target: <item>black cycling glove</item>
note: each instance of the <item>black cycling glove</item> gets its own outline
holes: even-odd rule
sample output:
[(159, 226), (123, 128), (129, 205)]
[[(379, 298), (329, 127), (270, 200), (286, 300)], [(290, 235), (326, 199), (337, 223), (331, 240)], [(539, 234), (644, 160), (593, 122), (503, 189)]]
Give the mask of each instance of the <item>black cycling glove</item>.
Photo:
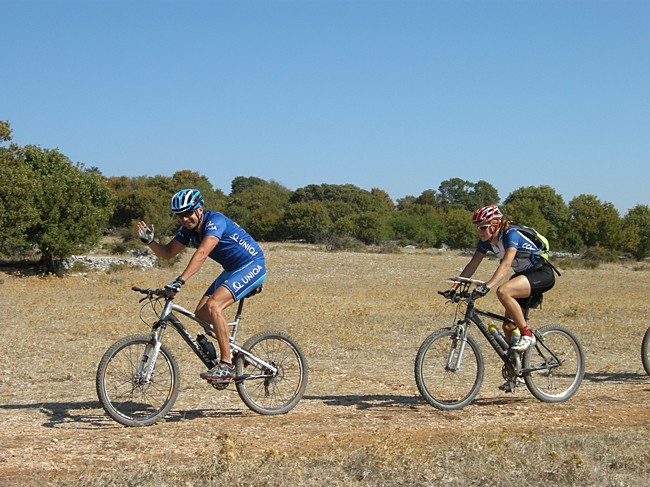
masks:
[(483, 285), (479, 286), (473, 290), (472, 294), (472, 298), (483, 297), (489, 293), (490, 289), (486, 284), (481, 284)]

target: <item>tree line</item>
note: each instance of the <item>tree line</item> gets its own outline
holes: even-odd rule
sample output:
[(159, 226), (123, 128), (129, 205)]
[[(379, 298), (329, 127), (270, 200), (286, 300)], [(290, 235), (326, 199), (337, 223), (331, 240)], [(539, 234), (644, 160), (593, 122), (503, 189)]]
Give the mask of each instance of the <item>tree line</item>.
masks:
[(394, 202), (384, 190), (375, 187), (368, 191), (350, 184), (311, 184), (293, 191), (272, 180), (239, 176), (232, 181), (229, 195), (213, 187), (207, 177), (190, 170), (179, 171), (170, 176), (104, 177), (98, 168), (74, 163), (57, 149), (44, 149), (36, 145), (19, 146), (11, 142), (13, 132), (8, 122), (0, 121), (0, 145), (0, 169), (0, 255), (14, 257), (37, 254), (43, 267), (52, 272), (58, 260), (91, 249), (108, 232), (118, 235), (126, 247), (136, 245), (135, 224), (140, 219), (155, 223), (157, 237), (170, 238), (178, 228), (178, 222), (169, 210), (170, 197), (179, 189), (189, 187), (200, 189), (208, 208), (223, 212), (237, 222), (259, 241), (280, 241), (297, 240), (332, 245), (380, 245), (388, 242), (425, 247), (474, 248), (478, 237), (470, 218), (476, 208), (497, 202), (508, 219), (536, 228), (549, 239), (552, 249), (580, 253), (596, 248), (613, 256), (626, 254), (639, 260), (650, 256), (650, 206), (638, 205), (622, 216), (612, 204), (587, 194), (579, 195), (567, 202), (550, 186), (529, 186), (516, 189), (502, 200), (496, 189), (487, 181), (470, 182), (456, 177), (443, 181), (438, 188), (425, 190), (418, 196), (407, 196)]

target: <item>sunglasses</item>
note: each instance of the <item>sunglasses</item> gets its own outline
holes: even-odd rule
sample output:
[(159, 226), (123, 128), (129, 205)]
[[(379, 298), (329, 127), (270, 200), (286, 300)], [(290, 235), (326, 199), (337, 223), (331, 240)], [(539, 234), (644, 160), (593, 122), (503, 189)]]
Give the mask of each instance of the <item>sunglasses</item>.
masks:
[(484, 231), (490, 228), (492, 226), (489, 224), (485, 225), (482, 225), (477, 227), (477, 231)]
[(188, 218), (192, 216), (194, 214), (195, 210), (189, 210), (182, 213), (176, 215), (179, 219), (182, 218)]

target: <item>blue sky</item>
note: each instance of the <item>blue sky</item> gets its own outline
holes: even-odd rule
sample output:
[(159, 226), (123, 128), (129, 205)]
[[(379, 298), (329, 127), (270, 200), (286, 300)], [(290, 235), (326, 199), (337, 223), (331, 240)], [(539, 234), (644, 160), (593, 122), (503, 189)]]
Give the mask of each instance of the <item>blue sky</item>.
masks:
[(591, 194), (625, 212), (638, 204), (650, 205), (650, 1), (560, 1), (270, 0), (206, 1), (184, 0), (0, 0), (4, 49), (0, 61), (0, 119), (11, 122), (15, 143), (57, 148), (75, 162), (98, 167), (104, 175), (149, 176), (190, 169), (207, 176), (214, 186), (228, 192), (235, 176), (253, 176), (276, 181), (293, 190), (311, 184), (354, 184), (365, 189), (382, 188), (395, 200), (438, 187), (442, 181), (456, 177), (474, 182), (484, 179), (496, 187), (502, 199), (521, 186), (550, 185), (568, 202), (579, 194)]

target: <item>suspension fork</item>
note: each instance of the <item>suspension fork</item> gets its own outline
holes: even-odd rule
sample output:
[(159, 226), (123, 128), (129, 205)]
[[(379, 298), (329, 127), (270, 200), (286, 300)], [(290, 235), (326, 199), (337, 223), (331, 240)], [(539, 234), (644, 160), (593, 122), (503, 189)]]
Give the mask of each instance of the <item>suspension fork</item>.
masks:
[[(456, 336), (452, 340), (452, 342), (446, 364), (446, 370), (454, 372), (460, 369), (465, 348), (467, 341), (467, 330), (468, 322), (465, 320), (460, 320), (455, 327)], [(456, 357), (454, 361), (454, 356)]]
[(145, 351), (141, 360), (137, 375), (140, 377), (140, 381), (147, 383), (151, 381), (157, 358), (159, 354), (162, 343), (162, 337), (166, 328), (167, 322), (160, 320), (153, 324), (151, 334), (150, 343), (145, 347)]

